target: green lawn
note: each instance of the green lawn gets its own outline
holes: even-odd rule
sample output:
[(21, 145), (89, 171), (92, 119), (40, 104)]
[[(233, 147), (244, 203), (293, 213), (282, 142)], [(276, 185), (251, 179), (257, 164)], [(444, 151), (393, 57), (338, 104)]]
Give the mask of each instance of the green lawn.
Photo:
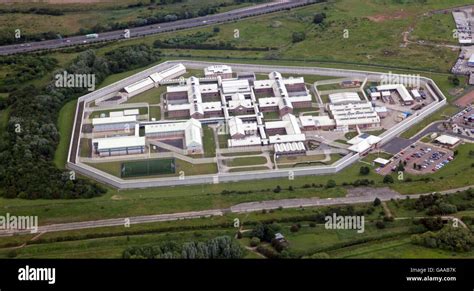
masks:
[(127, 100), (125, 103), (141, 103), (156, 104), (160, 104), (161, 97), (161, 93), (162, 94), (166, 92), (166, 88), (164, 85), (163, 87), (153, 88), (137, 95)]
[(156, 118), (154, 119), (159, 120), (161, 119), (161, 107), (157, 106), (150, 106), (149, 108), (150, 112), (149, 115), (149, 119), (152, 120), (152, 118)]
[(77, 100), (72, 100), (65, 104), (59, 113), (58, 123), (58, 127), (60, 135), (60, 140), (57, 148), (55, 152), (54, 161), (55, 165), (59, 168), (63, 169), (65, 167), (67, 159), (67, 155), (69, 150), (69, 146), (71, 137), (72, 129), (74, 122), (75, 112), (77, 104)]
[(254, 157), (249, 157), (233, 158), (232, 160), (228, 160), (227, 159), (226, 164), (231, 167), (246, 166), (254, 165), (265, 164), (267, 161), (268, 160), (264, 157), (260, 156), (256, 156)]
[(216, 148), (213, 129), (208, 126), (203, 126), (203, 141), (204, 153), (205, 157), (215, 157), (216, 155)]
[(85, 138), (81, 138), (80, 143), (80, 149), (79, 153), (80, 157), (91, 157), (92, 150), (91, 145), (92, 141), (89, 139)]

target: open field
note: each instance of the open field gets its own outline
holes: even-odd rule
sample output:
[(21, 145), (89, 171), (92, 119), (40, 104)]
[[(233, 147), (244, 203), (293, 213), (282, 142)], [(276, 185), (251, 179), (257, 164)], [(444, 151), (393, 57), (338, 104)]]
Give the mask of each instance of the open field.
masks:
[[(149, 246), (171, 241), (182, 243), (189, 241), (204, 240), (224, 235), (235, 236), (236, 230), (232, 225), (235, 217), (243, 223), (245, 229), (251, 230), (258, 222), (274, 222), (278, 224), (281, 232), (289, 243), (288, 252), (292, 257), (310, 257), (315, 254), (324, 254), (331, 258), (473, 258), (474, 251), (462, 253), (422, 247), (411, 243), (410, 239), (413, 223), (409, 220), (400, 220), (392, 222), (385, 222), (385, 229), (379, 229), (375, 227), (375, 221), (380, 220), (381, 206), (376, 206), (371, 214), (365, 214), (365, 228), (363, 233), (359, 233), (355, 230), (336, 230), (326, 229), (323, 224), (312, 224), (306, 220), (310, 216), (330, 210), (332, 208), (310, 208), (277, 210), (264, 213), (260, 212), (244, 214), (236, 214), (198, 219), (141, 224), (128, 227), (121, 226), (48, 233), (42, 235), (34, 241), (30, 241), (32, 235), (0, 238), (0, 258), (120, 258), (124, 249), (129, 246)], [(244, 247), (249, 247), (250, 237), (245, 237), (237, 241)], [(245, 251), (244, 258), (263, 258), (255, 253)], [(297, 232), (290, 232), (291, 223), (297, 223), (301, 226)], [(367, 205), (356, 205), (353, 211), (363, 211), (367, 209)], [(27, 242), (26, 246), (13, 250), (9, 248), (20, 245)]]

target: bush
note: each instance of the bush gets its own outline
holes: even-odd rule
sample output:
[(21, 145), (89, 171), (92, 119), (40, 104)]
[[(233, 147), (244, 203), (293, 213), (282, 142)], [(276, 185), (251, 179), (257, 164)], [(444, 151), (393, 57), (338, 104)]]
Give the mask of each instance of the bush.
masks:
[(385, 227), (385, 223), (382, 221), (377, 221), (376, 224), (375, 224), (378, 229), (384, 229)]
[(322, 13), (316, 13), (313, 18), (313, 23), (316, 24), (322, 24), (325, 18), (326, 18), (326, 14), (324, 12)]
[(253, 247), (257, 247), (260, 243), (261, 242), (259, 238), (255, 237), (251, 237), (253, 238), (250, 241), (250, 246)]
[(300, 228), (297, 224), (295, 224), (290, 227), (290, 231), (293, 233), (297, 232), (301, 229)]
[(380, 205), (381, 205), (381, 201), (377, 196), (373, 202), (373, 206), (376, 207)]
[(367, 166), (364, 166), (360, 167), (359, 173), (362, 175), (368, 175), (370, 172), (370, 168)]
[(293, 43), (297, 43), (302, 41), (305, 40), (306, 36), (304, 32), (293, 32), (292, 37), (292, 41)]
[(326, 184), (326, 188), (332, 188), (336, 187), (337, 184), (336, 183), (334, 180), (330, 179), (331, 180), (328, 180)]
[(417, 235), (413, 235), (411, 238), (412, 243), (432, 248), (446, 249), (451, 251), (466, 252), (471, 250), (474, 243), (474, 237), (471, 232), (467, 229), (459, 227), (446, 226), (438, 232), (431, 232), (431, 231), (421, 234)]
[(383, 181), (383, 183), (388, 184), (393, 184), (394, 182), (394, 180), (392, 176), (390, 175), (385, 175)]

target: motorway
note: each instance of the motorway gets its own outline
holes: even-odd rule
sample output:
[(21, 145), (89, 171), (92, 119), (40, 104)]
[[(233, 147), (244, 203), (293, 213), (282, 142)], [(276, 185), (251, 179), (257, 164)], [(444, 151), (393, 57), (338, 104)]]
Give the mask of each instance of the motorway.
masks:
[[(157, 24), (132, 28), (130, 28), (130, 38), (143, 37), (149, 35), (197, 27), (217, 24), (241, 19), (293, 8), (314, 3), (314, 0), (281, 0), (269, 3), (261, 4), (212, 15)], [(29, 52), (42, 50), (55, 49), (108, 41), (124, 39), (124, 30), (117, 30), (113, 31), (100, 33), (98, 38), (87, 38), (85, 35), (66, 38), (10, 45), (0, 47), (0, 55), (5, 55)]]
[[(407, 196), (413, 199), (418, 198), (423, 195), (427, 195), (432, 193), (427, 193), (407, 195), (402, 195), (395, 191), (388, 188), (376, 188), (360, 187), (358, 188), (348, 189), (348, 193), (345, 197), (320, 199), (318, 198), (285, 199), (279, 200), (272, 200), (257, 202), (251, 202), (238, 204), (229, 208), (217, 209), (189, 212), (141, 216), (78, 222), (46, 225), (38, 227), (37, 233), (42, 233), (108, 227), (118, 226), (129, 227), (134, 224), (138, 224), (180, 220), (216, 216), (221, 216), (232, 213), (236, 214), (283, 208), (319, 207), (326, 206), (369, 203), (378, 198), (382, 201), (388, 201), (392, 199), (405, 199)], [(19, 235), (32, 234), (30, 230), (18, 230), (14, 231), (0, 230), (0, 237)], [(471, 186), (461, 188), (438, 192), (444, 194), (451, 194), (472, 188)]]

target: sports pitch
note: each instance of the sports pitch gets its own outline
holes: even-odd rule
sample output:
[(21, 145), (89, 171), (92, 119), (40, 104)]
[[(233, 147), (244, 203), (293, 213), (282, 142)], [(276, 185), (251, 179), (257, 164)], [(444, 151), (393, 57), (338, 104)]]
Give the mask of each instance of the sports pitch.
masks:
[(121, 178), (133, 177), (146, 176), (156, 175), (171, 174), (175, 173), (176, 168), (174, 159), (157, 159), (153, 160), (135, 161), (125, 162), (121, 163)]

